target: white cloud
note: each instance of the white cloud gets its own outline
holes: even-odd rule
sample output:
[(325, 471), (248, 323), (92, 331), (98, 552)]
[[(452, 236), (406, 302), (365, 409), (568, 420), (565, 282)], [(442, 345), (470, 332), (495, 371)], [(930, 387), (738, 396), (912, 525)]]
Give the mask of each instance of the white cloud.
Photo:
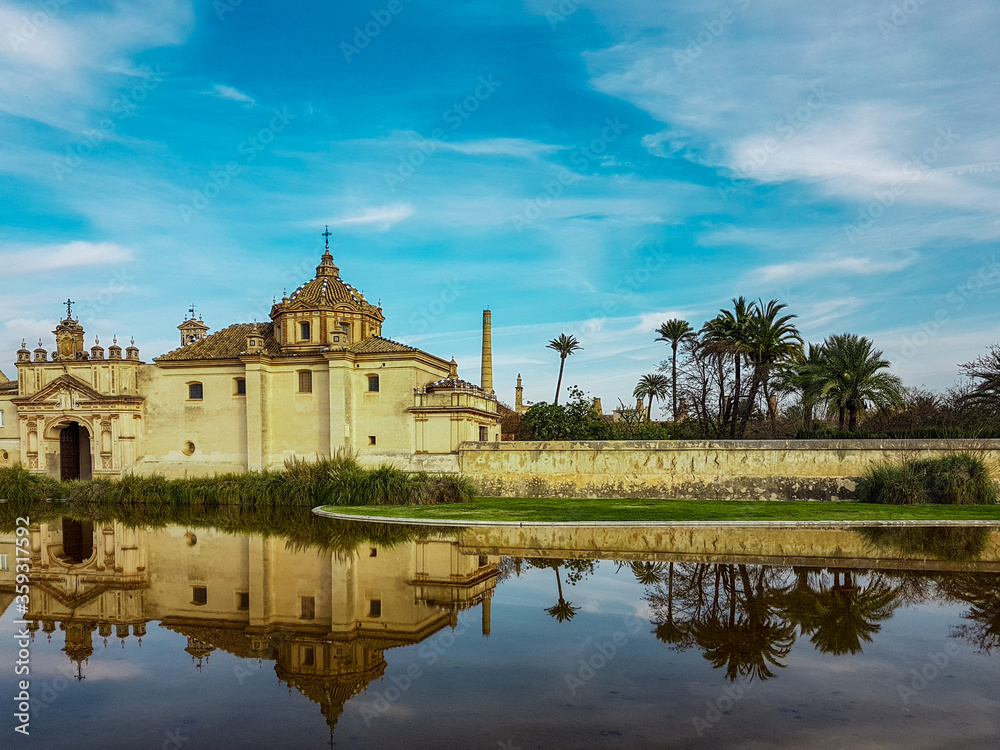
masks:
[(96, 10), (79, 3), (6, 3), (0, 7), (0, 26), (4, 31), (0, 38), (0, 111), (75, 131), (88, 126), (88, 109), (106, 106), (109, 92), (121, 84), (121, 77), (140, 75), (130, 61), (137, 53), (153, 48), (181, 43), (194, 23), (190, 0), (135, 0), (129, 3), (116, 3), (108, 10)]
[(329, 226), (373, 226), (380, 231), (386, 231), (394, 225), (414, 215), (416, 211), (411, 204), (396, 204), (366, 208), (357, 213), (330, 221)]
[(444, 142), (440, 144), (443, 149), (466, 155), (473, 155), (508, 156), (524, 158), (533, 158), (562, 150), (563, 146), (542, 143), (520, 138), (491, 138), (486, 139), (452, 142)]
[(10, 252), (0, 253), (0, 266), (7, 268), (15, 268), (19, 274), (41, 273), (75, 268), (101, 266), (131, 262), (135, 257), (130, 249), (114, 243), (98, 243), (76, 241), (58, 245), (44, 245)]
[(253, 98), (231, 86), (220, 84), (215, 84), (213, 90), (205, 93), (216, 97), (241, 103), (245, 103), (249, 106), (254, 106), (256, 103)]
[(871, 258), (846, 256), (842, 257), (834, 257), (770, 265), (758, 269), (753, 273), (761, 282), (774, 282), (809, 279), (823, 276), (840, 275), (860, 275), (864, 276), (890, 273), (902, 270), (912, 265), (918, 260), (918, 256), (914, 254), (904, 258), (875, 260)]

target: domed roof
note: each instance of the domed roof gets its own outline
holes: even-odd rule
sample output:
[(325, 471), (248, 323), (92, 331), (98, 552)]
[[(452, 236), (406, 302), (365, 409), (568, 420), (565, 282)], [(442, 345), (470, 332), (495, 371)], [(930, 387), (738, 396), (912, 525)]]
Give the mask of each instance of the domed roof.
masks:
[(339, 270), (327, 248), (316, 271), (316, 277), (297, 288), (288, 298), (288, 302), (310, 307), (323, 306), (333, 306), (346, 303), (375, 312), (379, 309), (367, 302), (362, 293), (340, 278)]

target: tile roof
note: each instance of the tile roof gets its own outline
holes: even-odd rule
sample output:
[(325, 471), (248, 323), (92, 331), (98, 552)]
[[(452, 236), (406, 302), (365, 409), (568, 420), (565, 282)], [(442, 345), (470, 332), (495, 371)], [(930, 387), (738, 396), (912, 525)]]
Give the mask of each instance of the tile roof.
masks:
[(201, 340), (174, 350), (154, 359), (156, 362), (224, 359), (235, 359), (246, 351), (247, 338), (252, 332), (256, 324), (259, 335), (264, 339), (264, 353), (270, 356), (279, 356), (279, 350), (273, 334), (273, 323), (241, 323), (233, 324), (210, 335)]
[(407, 352), (419, 352), (422, 350), (379, 336), (375, 336), (354, 344), (348, 348), (355, 353), (384, 353)]
[(0, 393), (11, 392), (17, 393), (18, 389), (18, 383), (17, 379), (12, 381), (0, 382)]

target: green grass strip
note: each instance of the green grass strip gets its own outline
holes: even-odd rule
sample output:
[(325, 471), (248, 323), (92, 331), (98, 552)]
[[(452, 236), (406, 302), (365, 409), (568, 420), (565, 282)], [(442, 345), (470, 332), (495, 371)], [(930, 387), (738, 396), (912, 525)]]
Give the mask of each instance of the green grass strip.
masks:
[(897, 506), (854, 503), (811, 502), (632, 499), (541, 499), (477, 498), (471, 502), (428, 506), (357, 507), (323, 506), (327, 511), (347, 514), (432, 520), (542, 522), (605, 521), (655, 521), (668, 522), (691, 521), (834, 521), (943, 520), (987, 520), (1000, 522), (1000, 506), (938, 505), (915, 505)]

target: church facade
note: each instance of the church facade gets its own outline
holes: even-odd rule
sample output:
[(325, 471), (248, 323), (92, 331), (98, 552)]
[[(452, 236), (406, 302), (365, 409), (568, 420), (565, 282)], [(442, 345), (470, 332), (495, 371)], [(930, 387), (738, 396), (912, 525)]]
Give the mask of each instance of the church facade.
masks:
[(54, 330), (56, 349), (50, 354), (41, 343), (33, 352), (23, 343), (17, 354), (17, 381), (0, 376), (0, 465), (19, 462), (32, 471), (68, 479), (136, 473), (181, 477), (282, 467), (290, 459), (316, 459), (348, 449), (366, 464), (388, 463), (415, 470), (458, 471), (458, 446), (465, 441), (499, 441), (498, 403), (492, 388), (489, 310), (484, 313), (482, 380), (478, 385), (459, 378), (456, 363), (382, 336), (383, 310), (342, 279), (327, 246), (314, 277), (273, 305), (268, 323), (237, 323), (214, 332), (192, 313), (179, 327), (181, 346), (145, 364), (135, 344), (85, 347), (83, 328), (67, 304), (67, 315)]

